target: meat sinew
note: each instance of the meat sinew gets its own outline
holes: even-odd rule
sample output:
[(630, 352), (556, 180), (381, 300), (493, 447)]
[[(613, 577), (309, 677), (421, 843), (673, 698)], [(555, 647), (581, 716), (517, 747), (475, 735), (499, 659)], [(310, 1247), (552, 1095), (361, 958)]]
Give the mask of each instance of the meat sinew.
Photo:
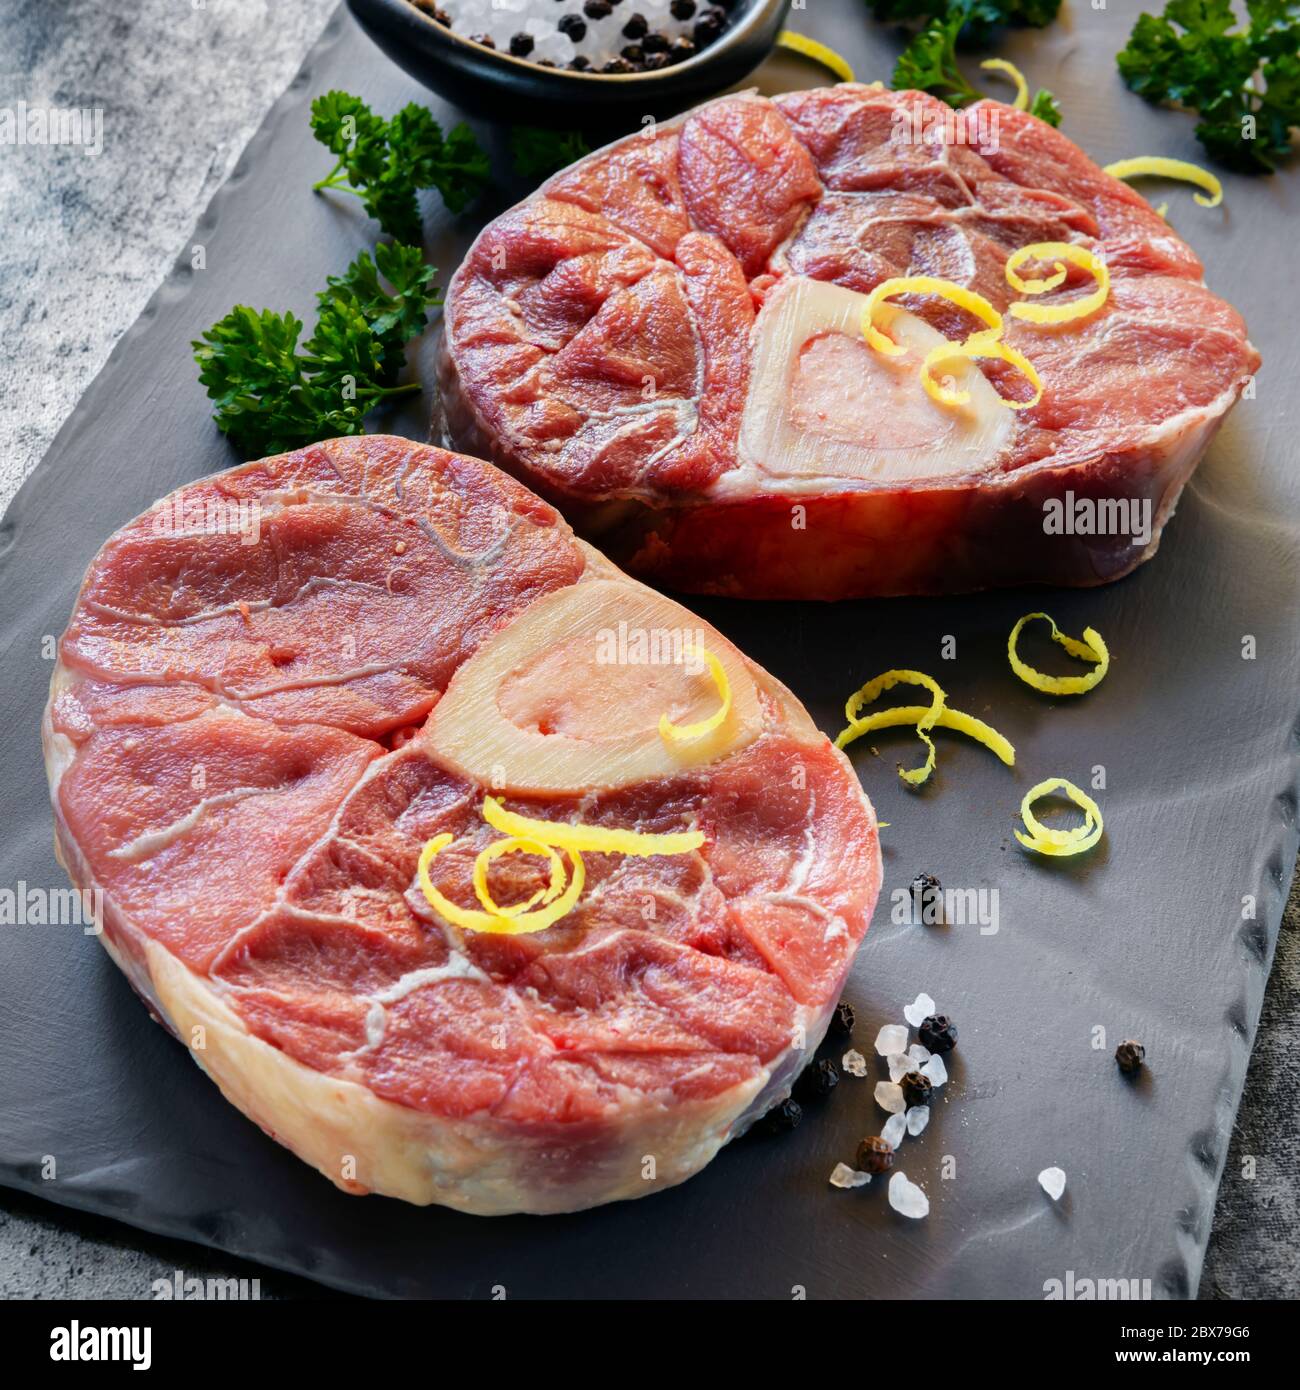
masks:
[[(880, 859), (874, 815), (849, 766), (785, 689), (684, 609), (628, 578), (577, 539), (552, 508), (488, 464), (390, 437), (336, 440), (232, 470), (187, 487), (117, 532), (90, 566), (64, 638), (43, 728), (60, 856), (78, 887), (102, 891), (104, 944), (138, 991), (237, 1107), (342, 1188), (482, 1213), (563, 1211), (652, 1192), (690, 1176), (786, 1090), (823, 1033), (879, 891)], [(428, 869), (433, 886), (456, 908), (473, 908), (475, 856), (499, 836), (483, 821), (487, 793), (530, 818), (647, 833), (701, 832), (702, 847), (676, 854), (585, 853), (586, 885), (572, 910), (547, 929), (517, 936), (466, 930), (435, 909), (418, 881), (418, 856), (435, 835), (450, 840)], [(547, 887), (545, 860), (518, 853), (491, 860), (491, 895), (506, 906)], [(720, 662), (733, 694), (730, 713), (715, 733), (682, 743), (660, 734), (658, 719), (698, 724), (720, 705), (700, 644)]]
[[(550, 498), (627, 570), (685, 590), (747, 596), (827, 598), (954, 591), (1025, 582), (1089, 585), (1114, 580), (1151, 556), (1188, 476), (1259, 362), (1238, 313), (1205, 289), (1199, 260), (1139, 194), (1103, 171), (1066, 137), (1029, 114), (989, 101), (957, 114), (927, 95), (847, 84), (768, 99), (729, 96), (586, 157), (485, 229), (451, 282), (440, 371), (446, 428), (457, 446), (493, 459)], [(1099, 311), (1064, 325), (1041, 327), (1007, 316), (1003, 342), (1028, 356), (1043, 380), (1042, 398), (1031, 409), (1010, 410), (996, 396), (1027, 399), (1024, 381), (1002, 366), (961, 368), (973, 400), (963, 410), (936, 403), (921, 388), (917, 366), (926, 349), (984, 326), (962, 310), (928, 296), (905, 297), (887, 330), (909, 350), (897, 359), (873, 352), (859, 331), (867, 293), (892, 276), (931, 275), (978, 292), (1002, 313), (1017, 296), (1004, 274), (1010, 254), (1029, 244), (1065, 242), (1090, 250), (1109, 267), (1110, 293)], [(1085, 272), (1072, 270), (1053, 303), (1092, 287)]]

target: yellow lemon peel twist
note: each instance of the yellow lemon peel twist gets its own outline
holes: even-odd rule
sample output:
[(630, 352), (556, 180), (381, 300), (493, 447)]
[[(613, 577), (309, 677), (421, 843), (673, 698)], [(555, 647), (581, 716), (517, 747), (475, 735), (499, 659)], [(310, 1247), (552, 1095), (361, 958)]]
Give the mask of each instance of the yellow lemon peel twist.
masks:
[[(1035, 395), (1024, 402), (1000, 396), (1001, 403), (1011, 409), (1029, 409), (1041, 399), (1043, 387), (1041, 377), (1025, 355), (1000, 341), (1004, 326), (1002, 316), (987, 299), (977, 293), (937, 277), (908, 276), (886, 279), (872, 291), (862, 313), (862, 333), (872, 347), (885, 356), (900, 356), (906, 351), (876, 326), (875, 319), (880, 306), (888, 299), (901, 294), (932, 294), (945, 299), (980, 319), (987, 326), (972, 333), (964, 341), (939, 344), (925, 355), (920, 372), (920, 381), (927, 394), (940, 405), (959, 408), (972, 400), (970, 391), (950, 389), (935, 379), (934, 369), (940, 362), (954, 358), (1002, 360), (1016, 366), (1034, 386)], [(1060, 278), (1047, 282), (1045, 287), (1052, 287), (1065, 278), (1065, 267), (1059, 267)], [(1007, 273), (1010, 280), (1014, 273), (1013, 269)]]
[[(1060, 632), (1054, 620), (1046, 613), (1036, 612), (1024, 615), (1014, 626), (1008, 639), (1007, 654), (1012, 670), (1022, 681), (1041, 692), (1060, 695), (1080, 695), (1094, 688), (1107, 674), (1110, 660), (1108, 648), (1098, 632), (1090, 627), (1085, 627), (1082, 641)], [(1040, 620), (1049, 623), (1052, 639), (1074, 657), (1094, 664), (1094, 669), (1083, 676), (1052, 676), (1038, 671), (1027, 664), (1018, 655), (1017, 644), (1021, 631), (1028, 622)]]
[(711, 652), (701, 646), (700, 653), (707, 666), (719, 696), (720, 702), (718, 709), (703, 720), (684, 725), (673, 724), (665, 713), (660, 716), (658, 728), (660, 736), (670, 745), (695, 741), (704, 737), (719, 728), (729, 715), (732, 705), (732, 693), (726, 672), (718, 658)]
[(776, 45), (813, 59), (833, 73), (843, 82), (855, 81), (853, 69), (844, 57), (828, 46), (795, 31), (783, 30), (777, 36)]
[(999, 336), (1002, 330), (1002, 317), (989, 301), (975, 292), (938, 277), (926, 276), (890, 277), (872, 289), (862, 313), (861, 330), (868, 343), (877, 351), (886, 356), (902, 356), (907, 349), (891, 339), (875, 325), (876, 312), (884, 301), (897, 295), (910, 294), (927, 294), (941, 297), (978, 318), (988, 326), (983, 330), (978, 330), (965, 341), (983, 340)]
[[(564, 892), (548, 904), (531, 911), (522, 908), (513, 916), (507, 910), (483, 911), (461, 908), (441, 894), (431, 881), (429, 867), (433, 860), (454, 838), (450, 833), (433, 837), (424, 847), (417, 863), (417, 880), (426, 900), (444, 918), (462, 929), (492, 934), (528, 934), (546, 929), (566, 915), (576, 904), (585, 884), (585, 870), (580, 854), (574, 850), (569, 852), (573, 873)], [(479, 873), (479, 860), (494, 848), (489, 845), (475, 861), (476, 881)]]
[[(929, 750), (926, 762), (919, 768), (899, 771), (900, 778), (911, 785), (920, 785), (926, 781), (935, 766), (936, 750), (928, 732), (939, 726), (964, 734), (987, 748), (1009, 767), (1015, 764), (1015, 748), (1004, 736), (983, 721), (947, 705), (945, 692), (932, 678), (922, 672), (904, 669), (892, 669), (874, 678), (849, 697), (845, 706), (847, 725), (834, 742), (840, 750), (874, 729), (912, 726)], [(916, 685), (931, 691), (933, 698), (929, 706), (914, 705), (896, 706), (861, 715), (861, 708), (898, 684)]]
[[(1087, 317), (1102, 307), (1109, 295), (1110, 283), (1109, 270), (1104, 260), (1084, 247), (1069, 242), (1041, 242), (1023, 246), (1012, 253), (1005, 264), (1005, 275), (1009, 284), (1021, 294), (1039, 295), (1064, 282), (1066, 271), (1064, 261), (1091, 272), (1096, 282), (1095, 291), (1060, 304), (1014, 303), (1008, 308), (1011, 315), (1026, 322), (1041, 325), (1058, 325)], [(1054, 261), (1053, 274), (1044, 279), (1026, 280), (1017, 273), (1030, 260)]]
[[(945, 705), (934, 723), (933, 728), (944, 728), (966, 735), (992, 752), (1007, 766), (1015, 766), (1015, 749), (1011, 742), (990, 725), (969, 714)], [(836, 738), (835, 747), (843, 748), (868, 732), (882, 728), (915, 726), (933, 707), (914, 705), (891, 707), (857, 719)]]
[[(1024, 848), (1047, 856), (1066, 857), (1084, 852), (1099, 843), (1103, 830), (1103, 817), (1095, 801), (1067, 779), (1058, 777), (1042, 781), (1028, 791), (1021, 803), (1021, 817), (1030, 833), (1026, 835), (1017, 829), (1014, 834)], [(1069, 830), (1054, 830), (1042, 824), (1033, 813), (1032, 803), (1042, 797), (1062, 793), (1083, 810), (1086, 823)]]
[(881, 727), (871, 724), (871, 717), (859, 719), (859, 710), (899, 683), (917, 685), (930, 691), (933, 697), (932, 702), (915, 722), (916, 734), (927, 746), (927, 759), (921, 767), (908, 770), (899, 769), (900, 778), (911, 785), (920, 785), (928, 779), (935, 765), (936, 751), (928, 732), (938, 720), (946, 705), (946, 694), (933, 678), (921, 672), (905, 669), (893, 669), (883, 673), (865, 684), (846, 701), (845, 710), (848, 727), (836, 740), (836, 746), (841, 748), (869, 727)]
[(1002, 342), (977, 334), (961, 343), (941, 344), (930, 351), (923, 360), (921, 371), (922, 384), (927, 393), (941, 405), (962, 406), (970, 401), (970, 391), (949, 389), (933, 377), (934, 368), (941, 362), (955, 358), (1002, 360), (1019, 369), (1034, 388), (1034, 395), (1025, 402), (998, 395), (1002, 405), (1014, 410), (1027, 410), (1038, 404), (1043, 394), (1042, 378), (1030, 360), (1018, 350)]
[(1029, 90), (1027, 81), (1021, 70), (1008, 60), (995, 58), (986, 60), (980, 63), (981, 69), (1001, 74), (1008, 77), (1015, 83), (1017, 90), (1012, 106), (1020, 111), (1029, 110)]
[(1191, 162), (1158, 156), (1139, 156), (1104, 165), (1104, 172), (1120, 179), (1142, 176), (1153, 176), (1189, 182), (1211, 194), (1208, 198), (1198, 192), (1192, 196), (1199, 205), (1209, 208), (1219, 205), (1223, 198), (1223, 189), (1220, 181), (1213, 173)]
[[(939, 296), (978, 318), (986, 325), (960, 342), (940, 344), (925, 354), (919, 376), (924, 391), (939, 405), (959, 408), (971, 402), (970, 390), (948, 388), (935, 378), (935, 369), (943, 360), (1001, 360), (1017, 368), (1035, 388), (1033, 398), (1023, 401), (999, 395), (1000, 403), (1012, 410), (1032, 409), (1043, 398), (1043, 380), (1031, 361), (1017, 349), (1001, 341), (1004, 325), (1002, 315), (984, 296), (947, 280), (930, 276), (889, 277), (871, 290), (861, 316), (861, 333), (873, 350), (890, 357), (902, 356), (907, 349), (887, 335), (875, 322), (882, 304), (896, 296), (910, 294)], [(1005, 261), (1005, 280), (1019, 293), (1030, 297), (1046, 294), (1066, 283), (1067, 263), (1089, 271), (1097, 284), (1093, 292), (1056, 304), (1012, 302), (1008, 312), (1019, 320), (1038, 325), (1059, 325), (1086, 318), (1102, 307), (1109, 296), (1110, 276), (1105, 260), (1087, 248), (1067, 242), (1040, 242), (1020, 247)], [(1031, 260), (1052, 261), (1052, 271), (1046, 276), (1025, 278), (1018, 272)]]
[[(429, 870), (434, 858), (456, 838), (448, 832), (431, 838), (422, 849), (417, 864), (417, 881), (429, 905), (450, 923), (464, 930), (503, 935), (528, 934), (548, 929), (574, 908), (586, 884), (582, 851), (640, 856), (685, 854), (702, 847), (705, 837), (700, 831), (653, 834), (537, 819), (506, 810), (496, 798), (485, 795), (482, 812), (485, 821), (508, 837), (487, 845), (475, 858), (472, 877), (475, 893), (484, 910), (465, 909), (447, 899), (432, 883)], [(549, 884), (522, 903), (502, 906), (493, 901), (486, 878), (491, 860), (509, 853), (530, 853), (549, 860)], [(558, 851), (566, 853), (573, 871), (568, 875)]]
[[(489, 844), (474, 860), (473, 883), (478, 901), (486, 911), (497, 916), (514, 917), (540, 903), (552, 902), (563, 889), (567, 875), (563, 863), (555, 848), (526, 837), (512, 837)], [(510, 853), (534, 854), (549, 861), (550, 879), (546, 889), (539, 889), (525, 902), (503, 907), (497, 904), (491, 896), (487, 880), (488, 866), (492, 860)]]
[(642, 857), (688, 853), (703, 846), (705, 838), (701, 831), (661, 833), (652, 834), (619, 829), (537, 819), (506, 810), (497, 798), (485, 796), (483, 804), (483, 818), (491, 826), (504, 834), (533, 839), (559, 849), (619, 854)]

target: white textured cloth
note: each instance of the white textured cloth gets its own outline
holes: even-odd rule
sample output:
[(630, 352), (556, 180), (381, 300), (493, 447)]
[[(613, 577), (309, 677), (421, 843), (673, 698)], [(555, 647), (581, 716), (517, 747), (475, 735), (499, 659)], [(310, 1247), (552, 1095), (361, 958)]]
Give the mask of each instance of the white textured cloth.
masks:
[(0, 11), (0, 107), (13, 111), (102, 111), (102, 145), (0, 145), (0, 201), (5, 223), (0, 247), (0, 507), (7, 506), (111, 351), (169, 271), (186, 237), (271, 106), (288, 84), (338, 1), (330, 0), (63, 0), (59, 5), (8, 3)]

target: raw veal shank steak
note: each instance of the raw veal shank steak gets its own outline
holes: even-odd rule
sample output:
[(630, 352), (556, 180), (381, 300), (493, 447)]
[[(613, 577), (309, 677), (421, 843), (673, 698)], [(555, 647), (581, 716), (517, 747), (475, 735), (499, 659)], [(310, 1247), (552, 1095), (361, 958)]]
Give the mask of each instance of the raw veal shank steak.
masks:
[[(60, 856), (77, 886), (103, 892), (103, 943), (138, 991), (237, 1107), (341, 1187), (481, 1213), (564, 1211), (650, 1192), (689, 1177), (785, 1091), (823, 1032), (878, 895), (880, 859), (874, 815), (850, 768), (788, 692), (685, 610), (629, 579), (572, 535), (556, 511), (490, 465), (396, 438), (334, 440), (235, 469), (186, 487), (113, 535), (89, 568), (62, 644), (43, 729)], [(572, 912), (533, 935), (463, 931), (432, 908), (417, 882), (417, 856), (434, 835), (453, 837), (429, 873), (454, 906), (475, 908), (470, 874), (477, 853), (498, 837), (481, 816), (489, 789), (524, 816), (651, 833), (699, 830), (704, 846), (685, 855), (585, 853), (586, 885)], [(694, 724), (718, 708), (717, 688), (672, 636), (701, 640), (728, 673), (734, 706), (716, 733), (679, 748), (659, 733), (659, 717)], [(544, 885), (542, 859), (518, 854), (493, 860), (490, 888), (499, 904), (519, 902)]]
[[(499, 462), (555, 503), (625, 569), (688, 591), (791, 598), (944, 592), (1034, 581), (1088, 586), (1118, 578), (1152, 555), (1181, 490), (1224, 416), (1259, 363), (1238, 313), (1205, 289), (1198, 258), (1136, 191), (1106, 174), (1065, 136), (1029, 114), (989, 101), (958, 114), (928, 95), (848, 84), (765, 99), (747, 94), (718, 100), (579, 160), (484, 230), (451, 281), (440, 370), (446, 430), (456, 446)], [(888, 330), (910, 348), (900, 359), (874, 353), (858, 329), (866, 294), (889, 277), (928, 274), (979, 292), (1004, 314), (1015, 295), (1003, 273), (1010, 253), (1032, 243), (1065, 241), (1093, 251), (1109, 265), (1111, 294), (1091, 317), (1044, 329), (1007, 316), (1004, 341), (1031, 359), (1044, 381), (1041, 401), (1024, 412), (1000, 406), (993, 392), (1026, 400), (1024, 380), (1009, 370), (961, 368), (974, 400), (963, 412), (934, 403), (918, 384), (923, 350), (984, 325), (934, 298), (908, 297)], [(1086, 272), (1075, 270), (1052, 302), (1093, 287)], [(1048, 503), (1082, 519), (1078, 526), (1044, 525)]]

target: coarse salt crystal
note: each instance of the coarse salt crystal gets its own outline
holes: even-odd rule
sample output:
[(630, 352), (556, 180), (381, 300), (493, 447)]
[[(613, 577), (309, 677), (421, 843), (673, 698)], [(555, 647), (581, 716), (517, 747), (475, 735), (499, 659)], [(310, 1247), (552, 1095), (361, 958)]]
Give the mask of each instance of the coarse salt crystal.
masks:
[(876, 1086), (874, 1092), (874, 1098), (879, 1106), (889, 1112), (902, 1112), (905, 1108), (905, 1100), (900, 1086), (893, 1082), (879, 1081)]
[(888, 1199), (891, 1206), (902, 1215), (915, 1219), (927, 1216), (929, 1212), (929, 1201), (924, 1191), (917, 1185), (911, 1182), (902, 1171), (897, 1171), (891, 1178), (888, 1190)]
[(1058, 1167), (1050, 1167), (1039, 1173), (1038, 1180), (1043, 1189), (1053, 1201), (1059, 1201), (1064, 1192), (1066, 1184), (1066, 1173)]
[(908, 1044), (908, 1030), (904, 1025), (884, 1025), (878, 1033), (875, 1045), (876, 1051), (880, 1056), (888, 1057), (892, 1055), (904, 1052)]
[(836, 1165), (831, 1174), (829, 1180), (831, 1185), (841, 1189), (850, 1189), (864, 1186), (871, 1181), (871, 1174), (855, 1170), (841, 1162)]
[(922, 1133), (928, 1124), (930, 1117), (930, 1108), (926, 1106), (913, 1106), (906, 1113), (906, 1127), (908, 1135), (915, 1137)]
[(922, 992), (917, 997), (913, 1004), (904, 1009), (904, 1017), (912, 1027), (919, 1027), (925, 1018), (935, 1014), (936, 1008), (934, 1000), (927, 994)]
[(896, 1112), (889, 1117), (882, 1129), (880, 1137), (893, 1148), (897, 1148), (901, 1143), (906, 1131), (906, 1118), (902, 1112)]
[(939, 1087), (945, 1084), (948, 1078), (946, 1067), (940, 1055), (933, 1055), (921, 1068), (921, 1073), (929, 1079), (934, 1087)]
[(567, 35), (552, 31), (538, 38), (534, 54), (535, 59), (555, 62), (560, 65), (567, 65), (576, 53), (575, 45)]
[(924, 1045), (917, 1043), (909, 1047), (907, 1055), (916, 1067), (921, 1067), (930, 1060), (932, 1054)]
[(843, 1070), (856, 1077), (865, 1077), (867, 1073), (867, 1064), (866, 1059), (857, 1049), (851, 1049), (844, 1054), (842, 1061)]
[(892, 1054), (887, 1060), (889, 1071), (889, 1079), (894, 1082), (900, 1081), (903, 1076), (913, 1069), (912, 1063), (907, 1055), (902, 1053)]

